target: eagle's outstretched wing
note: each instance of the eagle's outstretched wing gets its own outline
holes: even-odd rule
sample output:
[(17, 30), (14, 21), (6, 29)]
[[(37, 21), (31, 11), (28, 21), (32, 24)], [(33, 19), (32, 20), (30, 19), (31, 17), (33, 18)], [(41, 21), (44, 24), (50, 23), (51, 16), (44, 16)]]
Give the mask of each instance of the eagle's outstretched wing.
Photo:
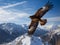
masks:
[(53, 4), (50, 2), (49, 2), (44, 5), (45, 6), (39, 9), (38, 10), (35, 14), (35, 16), (40, 18), (48, 11), (53, 8)]
[(33, 19), (31, 22), (30, 26), (29, 24), (28, 34), (31, 35), (34, 33), (38, 25), (38, 19)]

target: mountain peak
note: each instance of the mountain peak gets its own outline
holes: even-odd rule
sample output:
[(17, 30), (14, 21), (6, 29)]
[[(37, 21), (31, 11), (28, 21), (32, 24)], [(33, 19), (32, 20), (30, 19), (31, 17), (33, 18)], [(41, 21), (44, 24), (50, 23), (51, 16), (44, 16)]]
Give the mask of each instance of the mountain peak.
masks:
[(34, 36), (30, 36), (26, 34), (24, 35), (23, 35), (17, 38), (12, 42), (7, 44), (7, 45), (11, 44), (9, 45), (42, 45), (43, 44), (40, 38)]

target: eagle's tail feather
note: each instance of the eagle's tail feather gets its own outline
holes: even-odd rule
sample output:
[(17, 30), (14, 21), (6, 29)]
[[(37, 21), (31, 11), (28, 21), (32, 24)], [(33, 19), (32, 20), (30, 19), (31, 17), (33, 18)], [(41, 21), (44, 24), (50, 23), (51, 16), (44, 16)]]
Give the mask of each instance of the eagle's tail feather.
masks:
[(39, 20), (41, 25), (45, 25), (47, 23), (47, 19), (43, 19)]

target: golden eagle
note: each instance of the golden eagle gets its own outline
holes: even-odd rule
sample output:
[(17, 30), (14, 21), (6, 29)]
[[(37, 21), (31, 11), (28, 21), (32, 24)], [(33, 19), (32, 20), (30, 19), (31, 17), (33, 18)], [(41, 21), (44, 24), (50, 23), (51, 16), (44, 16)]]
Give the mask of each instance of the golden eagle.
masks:
[(53, 6), (54, 5), (50, 2), (49, 2), (44, 5), (45, 6), (39, 9), (38, 10), (33, 16), (30, 16), (31, 20), (32, 20), (30, 26), (29, 24), (28, 34), (31, 35), (34, 33), (39, 23), (42, 25), (45, 25), (47, 23), (47, 19), (41, 19), (44, 15), (44, 14), (50, 10)]

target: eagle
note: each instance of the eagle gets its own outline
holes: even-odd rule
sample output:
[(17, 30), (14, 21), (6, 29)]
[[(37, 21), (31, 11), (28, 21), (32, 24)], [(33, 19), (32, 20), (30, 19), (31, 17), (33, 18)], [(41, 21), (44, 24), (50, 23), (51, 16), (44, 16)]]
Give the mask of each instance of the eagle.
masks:
[(38, 10), (34, 15), (30, 16), (31, 20), (31, 22), (29, 26), (28, 33), (30, 35), (32, 35), (35, 31), (39, 23), (41, 24), (41, 26), (45, 25), (47, 23), (47, 19), (42, 19), (42, 18), (46, 12), (48, 12), (51, 8), (52, 10), (53, 4), (52, 3), (48, 1), (42, 8), (38, 9)]

